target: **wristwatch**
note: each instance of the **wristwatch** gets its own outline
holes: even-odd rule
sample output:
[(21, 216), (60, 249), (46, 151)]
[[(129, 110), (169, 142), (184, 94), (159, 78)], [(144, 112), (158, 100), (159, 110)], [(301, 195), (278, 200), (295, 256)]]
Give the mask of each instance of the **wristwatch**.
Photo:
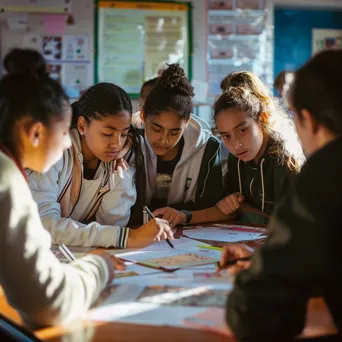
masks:
[(190, 222), (192, 218), (192, 213), (190, 211), (186, 210), (182, 210), (182, 212), (186, 215), (186, 219), (185, 224), (191, 223)]

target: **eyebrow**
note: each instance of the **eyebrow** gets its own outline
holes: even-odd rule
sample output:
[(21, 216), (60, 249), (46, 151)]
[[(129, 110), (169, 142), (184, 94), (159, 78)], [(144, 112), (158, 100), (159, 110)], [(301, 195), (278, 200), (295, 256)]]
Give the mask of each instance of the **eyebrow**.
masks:
[[(245, 124), (248, 122), (244, 121), (240, 123), (233, 128), (232, 131), (236, 129), (241, 126), (245, 125)], [(220, 135), (227, 134), (227, 132), (219, 132), (221, 131), (218, 132)]]
[[(154, 122), (151, 123), (159, 128), (164, 129), (164, 127)], [(168, 130), (175, 131), (180, 131), (183, 129), (179, 128), (172, 128)]]
[[(109, 125), (108, 125), (103, 128), (106, 128), (111, 129), (115, 131), (118, 131), (118, 129)], [(131, 127), (127, 127), (122, 130), (124, 131), (131, 129), (129, 128)]]

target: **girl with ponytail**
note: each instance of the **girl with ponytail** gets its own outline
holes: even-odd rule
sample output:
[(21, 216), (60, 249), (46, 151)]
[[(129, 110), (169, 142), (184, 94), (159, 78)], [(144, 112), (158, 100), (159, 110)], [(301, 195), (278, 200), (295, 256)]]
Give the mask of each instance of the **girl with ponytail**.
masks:
[(190, 221), (190, 210), (205, 208), (215, 204), (219, 198), (213, 189), (222, 189), (222, 178), (219, 141), (211, 134), (210, 126), (198, 117), (191, 114), (193, 105), (192, 98), (194, 96), (193, 89), (182, 68), (177, 64), (171, 64), (163, 73), (147, 97), (141, 112), (141, 116), (145, 129), (143, 133), (144, 138), (143, 151), (145, 159), (146, 185), (146, 203), (156, 210), (154, 214), (160, 216), (169, 221), (170, 225), (174, 224), (173, 220), (179, 214), (184, 218), (184, 222)]
[(144, 202), (143, 172), (135, 172), (136, 168), (143, 171), (143, 158), (141, 154), (140, 141), (135, 129), (131, 127), (132, 105), (127, 93), (119, 87), (110, 83), (100, 83), (89, 88), (79, 100), (73, 104), (73, 112), (71, 136), (72, 145), (70, 149), (64, 152), (63, 158), (51, 168), (49, 172), (43, 175), (35, 173), (30, 174), (30, 185), (33, 196), (37, 203), (44, 227), (50, 232), (55, 244), (63, 243), (74, 246), (117, 247), (121, 248), (130, 247), (143, 247), (160, 238), (171, 237), (172, 233), (164, 220), (156, 219), (135, 230), (130, 230), (126, 226), (131, 216), (131, 210), (136, 201)]

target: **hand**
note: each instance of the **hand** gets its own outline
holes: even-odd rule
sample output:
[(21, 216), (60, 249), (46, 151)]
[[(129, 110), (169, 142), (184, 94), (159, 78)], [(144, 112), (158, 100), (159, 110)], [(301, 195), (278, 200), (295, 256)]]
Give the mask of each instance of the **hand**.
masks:
[(220, 201), (216, 204), (216, 205), (221, 212), (226, 215), (229, 215), (233, 213), (240, 208), (241, 203), (245, 200), (244, 196), (240, 193), (236, 192), (236, 193), (231, 194)]
[(126, 267), (123, 261), (108, 253), (103, 250), (99, 250), (97, 249), (87, 253), (89, 254), (93, 254), (97, 255), (101, 257), (105, 260), (106, 263), (108, 268), (109, 274), (108, 284), (111, 283), (115, 276), (115, 270), (125, 270)]
[(163, 219), (156, 218), (151, 220), (144, 225), (137, 229), (131, 229), (129, 233), (127, 244), (127, 248), (142, 248), (148, 246), (154, 242), (158, 242), (167, 238), (173, 240), (173, 234), (169, 225), (167, 221)]
[(162, 218), (163, 219), (168, 221), (170, 226), (173, 227), (177, 225), (184, 225), (186, 221), (187, 217), (185, 213), (169, 207), (163, 207), (165, 208), (160, 208), (156, 210), (153, 212), (154, 216), (157, 216)]
[(122, 158), (119, 159), (116, 159), (114, 165), (115, 165), (114, 170), (117, 171), (121, 179), (122, 178), (123, 180), (124, 176), (124, 171), (128, 172), (129, 166), (126, 161)]
[[(220, 267), (225, 267), (226, 262), (232, 260), (238, 259), (246, 257), (251, 256), (253, 252), (253, 249), (245, 245), (241, 244), (230, 244), (225, 246), (221, 256), (220, 263)], [(238, 261), (237, 263), (227, 268), (229, 273), (233, 274), (233, 275), (238, 273), (242, 270), (247, 269), (250, 267), (251, 262), (249, 261)]]

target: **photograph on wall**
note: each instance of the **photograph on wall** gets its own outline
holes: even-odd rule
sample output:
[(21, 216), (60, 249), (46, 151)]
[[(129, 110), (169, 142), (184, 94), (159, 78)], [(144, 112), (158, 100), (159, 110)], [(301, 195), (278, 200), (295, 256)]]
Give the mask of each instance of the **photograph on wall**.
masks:
[(62, 59), (63, 40), (63, 36), (43, 36), (42, 43), (42, 52), (45, 60), (50, 61), (57, 61)]

